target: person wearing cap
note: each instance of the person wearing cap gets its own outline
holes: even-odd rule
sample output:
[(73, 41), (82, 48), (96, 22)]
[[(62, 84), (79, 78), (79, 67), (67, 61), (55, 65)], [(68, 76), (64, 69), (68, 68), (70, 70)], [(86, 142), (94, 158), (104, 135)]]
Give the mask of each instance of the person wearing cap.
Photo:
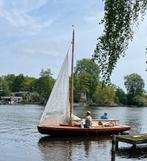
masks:
[(86, 120), (85, 118), (85, 123), (84, 127), (86, 128), (90, 128), (92, 125), (92, 119), (91, 112), (89, 111), (87, 111)]

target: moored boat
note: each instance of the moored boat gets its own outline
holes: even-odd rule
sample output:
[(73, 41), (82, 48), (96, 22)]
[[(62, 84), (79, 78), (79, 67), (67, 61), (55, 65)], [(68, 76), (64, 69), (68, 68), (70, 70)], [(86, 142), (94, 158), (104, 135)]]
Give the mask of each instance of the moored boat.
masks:
[(71, 126), (70, 125), (66, 126), (38, 126), (38, 131), (42, 134), (47, 134), (53, 136), (88, 136), (105, 135), (109, 135), (121, 133), (130, 129), (130, 127), (128, 126), (110, 126), (102, 127), (100, 126), (88, 128), (83, 128), (75, 126)]
[[(69, 87), (69, 71), (68, 73), (69, 65), (69, 60), (68, 56), (69, 50), (65, 58), (62, 66), (57, 79), (50, 96), (46, 105), (38, 126), (38, 131), (42, 134), (47, 134), (53, 136), (85, 136), (104, 135), (109, 135), (121, 133), (130, 129), (130, 127), (128, 126), (119, 126), (115, 124), (117, 120), (110, 120), (111, 124), (113, 121), (113, 124), (108, 126), (100, 126), (99, 127), (98, 122), (93, 126), (89, 128), (83, 128), (83, 126), (81, 126), (82, 120), (73, 114), (73, 69), (74, 41), (74, 31), (73, 29), (72, 46), (72, 57), (71, 55), (72, 60), (70, 64), (71, 64), (71, 79), (70, 88)], [(78, 127), (74, 122), (74, 121), (78, 122)], [(69, 94), (69, 89), (70, 89), (70, 93)]]

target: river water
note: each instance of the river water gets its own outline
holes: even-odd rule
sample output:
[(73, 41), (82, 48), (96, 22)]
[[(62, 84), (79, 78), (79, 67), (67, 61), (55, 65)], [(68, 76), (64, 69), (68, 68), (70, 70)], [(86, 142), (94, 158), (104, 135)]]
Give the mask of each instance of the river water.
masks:
[[(37, 127), (42, 112), (44, 107), (36, 105), (0, 105), (0, 161), (113, 161), (138, 161), (147, 161), (147, 145), (139, 145), (136, 150), (133, 150), (129, 144), (121, 143), (119, 145), (119, 149), (115, 156), (115, 159), (111, 157), (112, 138), (108, 136), (106, 137), (88, 137), (62, 138), (58, 137), (54, 138), (49, 137), (39, 134), (36, 127)], [(121, 120), (120, 124), (125, 124), (131, 126), (130, 133), (143, 133), (147, 132), (147, 107), (138, 107), (140, 108), (132, 107), (75, 107), (75, 114), (81, 117), (84, 117), (87, 110), (89, 110), (92, 112), (93, 118), (97, 118), (105, 112), (107, 112), (111, 118), (117, 118)]]

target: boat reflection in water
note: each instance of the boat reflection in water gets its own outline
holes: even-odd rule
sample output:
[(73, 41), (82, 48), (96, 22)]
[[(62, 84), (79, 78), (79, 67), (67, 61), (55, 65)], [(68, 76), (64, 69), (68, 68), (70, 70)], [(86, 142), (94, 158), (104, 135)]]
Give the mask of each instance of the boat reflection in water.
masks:
[[(55, 161), (63, 160), (68, 161), (66, 160), (74, 161), (79, 160), (79, 157), (82, 160), (90, 160), (88, 161), (98, 160), (99, 157), (100, 159), (103, 154), (106, 153), (105, 157), (103, 156), (103, 160), (104, 158), (108, 159), (108, 156), (110, 161), (110, 154), (107, 153), (111, 148), (110, 144), (111, 142), (111, 138), (110, 136), (104, 137), (101, 136), (97, 137), (72, 137), (68, 138), (58, 137), (51, 137), (47, 136), (41, 138), (38, 143), (39, 148), (44, 157), (43, 160), (48, 161), (52, 160)], [(99, 149), (103, 149), (103, 151), (99, 151)]]

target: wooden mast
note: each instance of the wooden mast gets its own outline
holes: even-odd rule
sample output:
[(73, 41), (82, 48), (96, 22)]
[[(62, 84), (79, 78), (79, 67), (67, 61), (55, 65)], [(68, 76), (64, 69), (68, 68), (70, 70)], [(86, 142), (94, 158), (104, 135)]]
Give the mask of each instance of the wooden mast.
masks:
[(70, 94), (70, 123), (72, 126), (72, 120), (73, 106), (73, 99), (74, 101), (73, 97), (74, 91), (73, 92), (74, 84), (74, 77), (73, 73), (74, 59), (74, 47), (75, 33), (74, 29), (73, 28), (72, 39), (72, 50), (71, 65), (71, 79), (70, 83), (71, 87)]

